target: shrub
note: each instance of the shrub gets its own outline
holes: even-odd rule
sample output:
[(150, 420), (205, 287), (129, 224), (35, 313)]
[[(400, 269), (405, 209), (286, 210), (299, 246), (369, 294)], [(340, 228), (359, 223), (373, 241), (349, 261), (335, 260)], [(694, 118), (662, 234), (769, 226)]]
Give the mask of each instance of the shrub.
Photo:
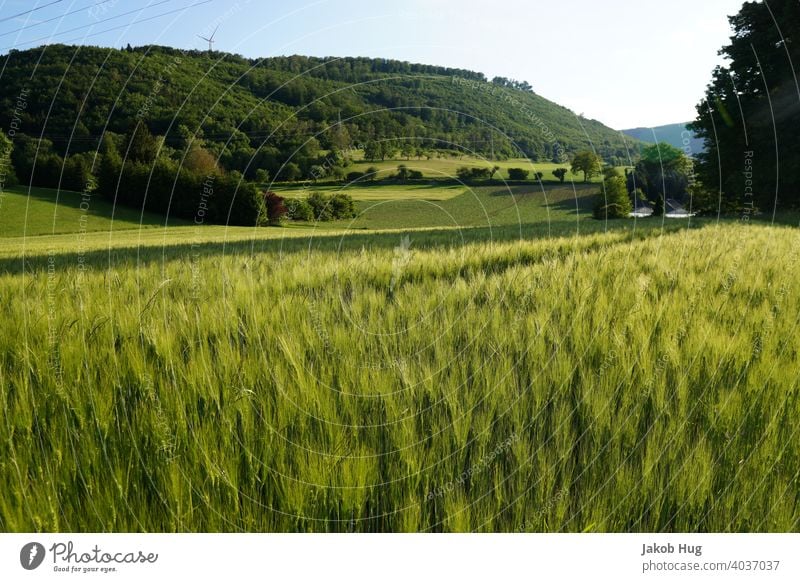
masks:
[(242, 180), (239, 172), (230, 173), (214, 177), (212, 198), (217, 202), (209, 207), (215, 211), (211, 215), (210, 221), (225, 224), (243, 226), (257, 226), (266, 215), (263, 197), (254, 184)]
[(627, 190), (625, 179), (620, 176), (614, 176), (604, 181), (604, 189), (599, 193), (597, 202), (593, 210), (593, 218), (601, 220), (623, 218), (627, 218), (632, 211), (632, 205)]
[(530, 172), (521, 168), (509, 168), (508, 171), (509, 180), (516, 181), (526, 180)]
[(330, 200), (330, 205), (332, 214), (335, 219), (339, 219), (352, 218), (356, 216), (355, 204), (351, 196), (343, 193), (335, 193)]
[(490, 177), (492, 173), (492, 168), (472, 167), (462, 167), (458, 169), (456, 174), (459, 179), (464, 182), (474, 180), (485, 179)]
[(330, 200), (329, 197), (319, 192), (313, 192), (307, 197), (307, 202), (311, 209), (312, 210), (313, 218), (318, 221), (329, 221), (333, 219), (333, 215), (329, 204)]
[(394, 175), (394, 178), (400, 181), (417, 180), (422, 179), (423, 175), (421, 171), (409, 169), (406, 165), (399, 165), (398, 168), (397, 174)]
[(339, 219), (351, 218), (356, 216), (355, 204), (351, 196), (343, 193), (337, 193), (331, 196), (326, 195), (318, 192), (314, 192), (307, 197), (307, 202), (311, 209), (314, 219), (321, 221), (327, 221)]
[(312, 221), (314, 218), (314, 214), (312, 208), (307, 201), (300, 199), (285, 199), (284, 204), (287, 211), (287, 218), (291, 220), (304, 221)]
[(553, 170), (552, 174), (563, 183), (565, 179), (565, 177), (568, 171), (566, 168), (558, 168), (554, 170)]
[(287, 209), (284, 203), (284, 198), (273, 192), (267, 191), (264, 196), (264, 201), (268, 223), (271, 225), (276, 226), (280, 225), (287, 214)]
[(278, 175), (276, 179), (283, 181), (295, 181), (299, 180), (302, 175), (302, 171), (298, 164), (294, 162), (288, 162), (282, 169)]
[(365, 173), (356, 171), (353, 171), (348, 173), (347, 172), (346, 179), (348, 182), (353, 182), (358, 181), (365, 177)]

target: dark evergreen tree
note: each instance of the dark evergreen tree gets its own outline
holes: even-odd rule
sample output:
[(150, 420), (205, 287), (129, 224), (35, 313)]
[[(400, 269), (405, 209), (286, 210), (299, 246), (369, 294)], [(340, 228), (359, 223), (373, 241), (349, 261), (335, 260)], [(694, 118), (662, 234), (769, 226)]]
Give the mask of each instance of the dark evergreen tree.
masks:
[(697, 107), (698, 119), (690, 126), (706, 143), (706, 151), (698, 155), (697, 175), (706, 191), (714, 195), (694, 196), (696, 210), (750, 210), (758, 207), (766, 211), (775, 208), (796, 208), (800, 205), (800, 108), (795, 70), (800, 60), (800, 9), (796, 0), (770, 0), (768, 4), (764, 2), (746, 2), (738, 14), (729, 18), (733, 31), (730, 43), (719, 52), (729, 58), (729, 64), (715, 70), (705, 98)]

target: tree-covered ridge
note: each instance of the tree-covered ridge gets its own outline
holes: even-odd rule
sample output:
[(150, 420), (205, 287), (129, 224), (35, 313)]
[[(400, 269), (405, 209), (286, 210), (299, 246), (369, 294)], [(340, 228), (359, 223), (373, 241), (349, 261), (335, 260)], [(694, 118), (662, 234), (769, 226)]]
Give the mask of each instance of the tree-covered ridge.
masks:
[(226, 168), (252, 173), (261, 168), (276, 177), (286, 162), (292, 161), (307, 175), (318, 151), (359, 146), (374, 140), (414, 141), (415, 145), (432, 148), (462, 149), (500, 158), (522, 154), (535, 160), (562, 160), (577, 151), (592, 147), (608, 162), (628, 162), (628, 152), (624, 136), (596, 121), (579, 118), (574, 113), (535, 94), (529, 85), (506, 79), (486, 80), (482, 73), (381, 59), (353, 58), (318, 58), (295, 56), (253, 60), (234, 55), (149, 46), (122, 50), (93, 47), (54, 45), (44, 48), (10, 52), (5, 59), (0, 85), (0, 127), (9, 128), (19, 92), (27, 91), (26, 107), (19, 117), (19, 133), (49, 138), (59, 154), (96, 150), (105, 131), (123, 134), (140, 120), (169, 146), (184, 143), (188, 135), (199, 135)]

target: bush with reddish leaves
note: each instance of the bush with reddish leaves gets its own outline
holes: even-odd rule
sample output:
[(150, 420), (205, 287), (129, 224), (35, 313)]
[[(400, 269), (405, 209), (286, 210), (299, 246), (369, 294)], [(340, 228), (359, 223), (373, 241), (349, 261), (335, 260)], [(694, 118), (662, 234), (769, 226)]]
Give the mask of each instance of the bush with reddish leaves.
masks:
[(273, 192), (266, 192), (264, 196), (268, 224), (276, 226), (281, 224), (288, 212), (287, 208), (284, 204), (284, 198)]

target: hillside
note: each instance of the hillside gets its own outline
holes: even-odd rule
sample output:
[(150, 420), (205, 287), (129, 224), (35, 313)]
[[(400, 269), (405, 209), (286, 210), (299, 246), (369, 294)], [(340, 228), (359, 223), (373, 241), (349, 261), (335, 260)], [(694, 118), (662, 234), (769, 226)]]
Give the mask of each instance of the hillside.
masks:
[[(13, 50), (4, 58), (0, 96), (0, 128), (17, 127), (17, 133), (47, 137), (59, 154), (96, 150), (104, 130), (123, 134), (140, 119), (169, 145), (178, 147), (198, 131), (214, 153), (220, 155), (227, 168), (253, 172), (255, 167), (267, 169), (273, 177), (285, 163), (306, 150), (346, 149), (373, 140), (394, 140), (398, 149), (410, 142), (416, 147), (463, 150), (499, 158), (523, 155), (538, 161), (561, 161), (572, 152), (592, 146), (609, 162), (627, 163), (629, 147), (636, 143), (597, 121), (582, 119), (569, 110), (537, 95), (526, 85), (501, 79), (488, 82), (481, 73), (380, 59), (288, 57), (253, 60), (234, 55), (151, 46), (122, 49), (53, 45), (24, 51)], [(25, 107), (16, 106), (21, 95)]]
[(696, 134), (687, 127), (688, 123), (678, 123), (654, 127), (650, 128), (644, 127), (622, 130), (622, 133), (635, 139), (648, 143), (666, 142), (671, 145), (688, 152), (686, 154), (692, 156), (705, 150), (704, 141), (696, 136)]

